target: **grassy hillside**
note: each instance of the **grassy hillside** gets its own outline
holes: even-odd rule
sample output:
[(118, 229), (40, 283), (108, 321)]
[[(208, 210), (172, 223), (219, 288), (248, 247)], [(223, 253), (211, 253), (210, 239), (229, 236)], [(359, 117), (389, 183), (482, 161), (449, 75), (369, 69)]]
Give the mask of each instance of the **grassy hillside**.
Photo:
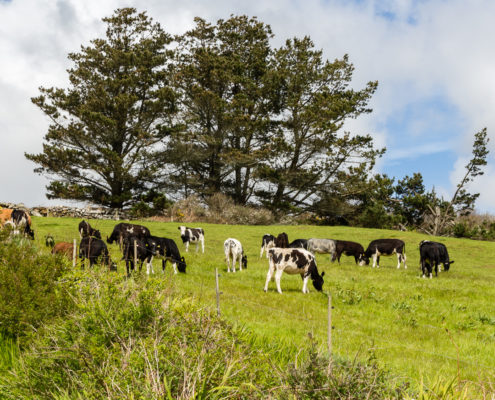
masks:
[[(179, 238), (178, 223), (143, 222), (154, 235), (174, 238), (187, 261), (187, 274), (173, 275), (169, 264), (164, 277), (174, 282), (174, 290), (191, 295), (204, 305), (215, 306), (215, 267), (220, 269), (221, 312), (224, 317), (253, 331), (265, 342), (287, 343), (288, 359), (299, 346), (307, 344), (309, 332), (322, 343), (326, 342), (327, 297), (309, 286), (312, 293), (305, 295), (301, 292), (302, 282), (299, 277), (284, 275), (281, 284), (284, 294), (278, 294), (275, 289), (275, 282), (271, 282), (268, 293), (263, 292), (268, 263), (266, 258), (259, 259), (261, 236), (266, 233), (278, 234), (283, 231), (288, 233), (289, 239), (317, 237), (358, 241), (366, 247), (369, 241), (379, 238), (399, 238), (405, 241), (408, 269), (396, 269), (397, 257), (382, 258), (380, 270), (355, 265), (353, 259), (343, 256), (341, 265), (331, 263), (328, 256), (317, 255), (318, 269), (326, 272), (324, 290), (333, 297), (333, 353), (341, 358), (366, 357), (369, 351), (395, 373), (417, 384), (421, 378), (432, 380), (438, 377), (449, 379), (455, 376), (490, 388), (495, 378), (495, 243), (445, 238), (436, 238), (448, 246), (451, 257), (455, 261), (449, 272), (441, 272), (437, 279), (420, 279), (418, 242), (426, 237), (419, 233), (340, 227), (290, 226), (240, 226), (197, 224), (205, 229), (206, 243), (206, 254), (196, 253), (193, 245), (187, 254)], [(51, 233), (57, 241), (78, 239), (77, 226), (79, 219), (32, 218), (37, 239), (41, 243), (45, 234)], [(248, 256), (248, 270), (227, 274), (223, 257), (223, 240), (233, 236), (241, 241)], [(90, 221), (93, 226), (101, 230), (103, 236), (109, 235), (114, 225), (115, 221)], [(110, 249), (115, 260), (120, 258), (118, 246), (112, 245)], [(125, 274), (123, 263), (119, 263), (118, 274)], [(160, 272), (159, 261), (155, 261), (155, 273)]]

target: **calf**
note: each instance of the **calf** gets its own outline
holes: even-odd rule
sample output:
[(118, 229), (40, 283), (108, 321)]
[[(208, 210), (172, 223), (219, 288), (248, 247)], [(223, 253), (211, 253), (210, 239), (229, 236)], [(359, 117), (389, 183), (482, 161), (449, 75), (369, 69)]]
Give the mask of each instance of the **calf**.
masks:
[(79, 233), (81, 238), (89, 236), (92, 236), (98, 239), (101, 239), (101, 235), (100, 231), (93, 228), (92, 228), (90, 224), (84, 220), (83, 220), (79, 223), (78, 227)]
[(321, 275), (318, 272), (314, 255), (307, 250), (290, 248), (285, 249), (279, 248), (273, 248), (268, 250), (269, 258), (269, 269), (267, 275), (264, 291), (267, 292), (269, 283), (274, 273), (277, 287), (277, 291), (281, 294), (280, 281), (283, 272), (290, 274), (300, 274), (303, 280), (303, 293), (310, 293), (307, 287), (308, 279), (311, 278), (313, 285), (317, 291), (322, 291), (324, 271)]
[(439, 264), (443, 264), (445, 272), (450, 269), (450, 264), (455, 262), (450, 260), (446, 246), (442, 243), (424, 240), (420, 242), (419, 248), (420, 254), (420, 262), (423, 275), (422, 275), (424, 279), (428, 273), (430, 278), (432, 278), (432, 269), (434, 264), (435, 270), (435, 276), (439, 276), (438, 275)]
[(308, 240), (304, 239), (297, 239), (293, 241), (288, 245), (288, 248), (300, 248), (307, 249), (307, 244)]
[(115, 263), (111, 261), (107, 247), (103, 240), (90, 237), (83, 237), (80, 243), (79, 250), (79, 257), (81, 260), (81, 265), (84, 269), (84, 260), (89, 258), (90, 266), (91, 268), (101, 258), (101, 263), (108, 266), (110, 270), (115, 270), (116, 272), (117, 267)]
[(185, 252), (188, 252), (189, 243), (196, 243), (196, 252), (198, 252), (199, 242), (202, 246), (202, 251), (204, 254), (204, 230), (201, 228), (190, 228), (183, 226), (179, 226), (178, 229), (180, 230), (181, 238), (186, 248)]
[(107, 236), (107, 243), (111, 244), (115, 241), (120, 242), (127, 237), (132, 236), (139, 238), (145, 238), (151, 236), (149, 229), (143, 226), (126, 223), (118, 223), (114, 228), (110, 237)]
[(261, 258), (264, 251), (266, 251), (266, 256), (268, 259), (268, 250), (273, 247), (275, 247), (275, 236), (274, 236), (270, 234), (265, 234), (262, 239), (262, 243), (260, 253), (260, 258)]
[(233, 272), (236, 272), (235, 266), (238, 259), (239, 262), (239, 268), (242, 272), (242, 266), (247, 269), (247, 256), (244, 254), (242, 246), (239, 240), (231, 238), (225, 239), (224, 246), (225, 260), (227, 261), (228, 267), (228, 272), (230, 272), (230, 262), (232, 257), (232, 262)]
[(340, 265), (340, 259), (342, 254), (349, 256), (354, 256), (356, 264), (361, 261), (362, 261), (364, 253), (364, 249), (362, 245), (356, 242), (348, 241), (336, 240), (335, 243), (336, 247), (334, 255), (332, 258), (332, 261), (338, 260)]
[(407, 269), (406, 261), (405, 248), (405, 244), (402, 240), (398, 239), (378, 239), (372, 241), (368, 246), (359, 264), (362, 265), (369, 265), (369, 258), (373, 256), (373, 263), (372, 267), (375, 267), (375, 264), (379, 269), (379, 264), (380, 256), (390, 256), (396, 253), (398, 261), (397, 268), (399, 268), (402, 260), (405, 269)]
[(53, 236), (49, 235), (45, 235), (45, 245), (53, 249), (55, 244), (55, 240), (54, 240)]
[(306, 249), (314, 254), (318, 253), (323, 254), (330, 254), (334, 260), (336, 249), (336, 241), (331, 239), (322, 239), (312, 238), (307, 241), (307, 245)]
[(127, 276), (130, 276), (130, 271), (135, 269), (135, 262), (140, 261), (139, 270), (141, 271), (143, 262), (147, 260), (147, 273), (149, 274), (150, 265), (153, 257), (156, 253), (156, 244), (152, 241), (150, 237), (126, 236), (123, 242), (122, 253), (123, 251), (123, 259), (126, 263)]
[[(174, 273), (177, 274), (177, 270), (182, 273), (186, 273), (186, 263), (184, 257), (181, 257), (179, 250), (174, 240), (167, 238), (152, 236), (148, 240), (156, 247), (156, 251), (155, 258), (162, 258), (162, 271), (165, 271), (166, 264), (167, 260), (171, 262), (174, 270)], [(154, 273), (152, 263), (152, 259), (148, 265), (147, 273)]]
[(66, 257), (70, 260), (74, 259), (73, 258), (74, 253), (73, 243), (65, 242), (59, 242), (55, 244), (54, 245), (51, 252), (51, 253), (55, 255), (58, 254), (58, 255), (62, 255)]

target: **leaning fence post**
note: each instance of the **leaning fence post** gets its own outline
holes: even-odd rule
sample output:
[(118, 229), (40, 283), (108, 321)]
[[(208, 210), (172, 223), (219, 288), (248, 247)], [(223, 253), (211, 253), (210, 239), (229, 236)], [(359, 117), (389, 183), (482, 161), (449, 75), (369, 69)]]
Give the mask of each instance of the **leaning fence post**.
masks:
[(135, 239), (134, 241), (134, 270), (136, 270), (137, 264), (137, 243)]
[(219, 281), (218, 268), (215, 268), (215, 272), (216, 288), (216, 296), (217, 312), (217, 316), (220, 316), (220, 298), (219, 285)]
[(330, 356), (330, 361), (332, 358), (332, 311), (331, 313), (332, 307), (331, 294), (329, 293), (327, 294), (328, 298), (328, 313), (327, 340), (328, 351)]
[(73, 248), (72, 261), (72, 265), (74, 269), (76, 265), (76, 239), (73, 239)]

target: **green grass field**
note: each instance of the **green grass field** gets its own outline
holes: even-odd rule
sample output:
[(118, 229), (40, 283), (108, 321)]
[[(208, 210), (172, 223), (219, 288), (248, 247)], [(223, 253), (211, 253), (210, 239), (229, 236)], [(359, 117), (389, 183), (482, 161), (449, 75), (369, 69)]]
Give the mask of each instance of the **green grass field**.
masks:
[[(422, 378), (426, 381), (459, 377), (461, 381), (470, 381), (474, 391), (494, 390), (495, 376), (495, 243), (446, 238), (430, 238), (420, 233), (341, 227), (293, 226), (237, 226), (196, 223), (187, 226), (202, 226), (205, 231), (205, 254), (195, 252), (194, 244), (186, 254), (180, 239), (177, 223), (142, 222), (155, 235), (174, 239), (187, 263), (187, 273), (173, 276), (169, 263), (163, 279), (174, 280), (176, 291), (192, 295), (205, 306), (215, 307), (215, 267), (220, 270), (221, 310), (222, 316), (255, 332), (262, 341), (275, 341), (287, 344), (287, 357), (293, 356), (294, 351), (307, 343), (309, 332), (325, 347), (327, 332), (327, 293), (331, 294), (334, 307), (332, 312), (334, 328), (332, 338), (334, 356), (347, 358), (366, 357), (370, 351), (395, 375), (416, 385)], [(381, 238), (399, 238), (405, 241), (408, 269), (396, 269), (397, 257), (381, 257), (381, 269), (356, 266), (353, 258), (343, 256), (341, 265), (331, 263), (328, 255), (317, 255), (318, 270), (325, 271), (324, 294), (319, 293), (309, 284), (310, 294), (302, 294), (302, 280), (297, 276), (283, 275), (281, 283), (283, 294), (278, 294), (273, 280), (267, 293), (263, 292), (268, 265), (267, 258), (259, 258), (262, 234), (276, 234), (285, 231), (290, 239), (316, 237), (357, 241), (366, 247), (370, 240)], [(438, 278), (420, 279), (418, 243), (427, 238), (446, 243), (454, 263), (449, 272), (441, 272)], [(44, 248), (44, 235), (51, 234), (58, 241), (79, 240), (77, 228), (80, 219), (66, 218), (32, 218), (37, 242)], [(223, 252), (223, 241), (229, 237), (240, 239), (248, 258), (248, 270), (227, 274)], [(100, 229), (104, 238), (111, 233), (115, 221), (90, 221), (93, 227)], [(118, 245), (109, 245), (113, 259), (120, 260)], [(161, 274), (160, 261), (154, 261), (155, 273)], [(117, 274), (125, 274), (125, 265), (120, 261)]]

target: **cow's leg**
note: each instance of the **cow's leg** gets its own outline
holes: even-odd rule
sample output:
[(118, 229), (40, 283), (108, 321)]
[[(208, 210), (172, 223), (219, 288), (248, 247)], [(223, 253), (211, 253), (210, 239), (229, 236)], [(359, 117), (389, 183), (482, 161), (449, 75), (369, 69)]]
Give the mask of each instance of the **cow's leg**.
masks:
[(404, 265), (404, 269), (407, 269), (406, 261), (406, 257), (405, 253), (402, 253), (402, 260)]
[(164, 258), (163, 260), (162, 258), (162, 271), (164, 274), (166, 266), (166, 261), (168, 261)]
[(303, 287), (302, 292), (305, 293), (309, 293), (309, 291), (307, 287), (309, 279), (309, 275), (303, 277)]
[[(236, 264), (237, 260), (234, 253), (233, 255), (232, 253), (232, 267), (234, 274), (236, 271)], [(230, 260), (230, 257), (229, 258)]]
[(203, 255), (204, 253), (204, 237), (201, 241), (202, 251)]
[(377, 261), (377, 254), (375, 253), (372, 255), (373, 261), (372, 267), (375, 268)]
[(196, 254), (198, 252), (199, 248), (199, 241), (196, 241)]
[[(332, 255), (331, 262), (333, 262), (338, 258), (340, 258), (337, 252), (333, 252)], [(340, 261), (339, 262), (340, 264)]]
[(188, 252), (189, 245), (189, 241), (186, 241), (185, 246), (186, 247), (185, 251)]
[(228, 273), (230, 273), (230, 255), (229, 253), (226, 257), (226, 259), (228, 267)]
[(397, 265), (397, 269), (400, 269), (400, 263), (402, 259), (402, 255), (401, 253), (397, 253), (397, 259), (398, 263)]
[(177, 271), (176, 265), (176, 262), (173, 262), (172, 260), (172, 265), (174, 270), (174, 274), (175, 274), (179, 273)]
[(275, 273), (275, 279), (278, 293), (282, 294), (281, 287), (280, 288), (280, 283), (281, 277), (283, 273), (283, 270), (281, 269), (277, 269)]
[(261, 246), (260, 255), (259, 259), (260, 258), (261, 259), (264, 249), (264, 246)]
[(152, 264), (153, 258), (152, 254), (149, 258), (148, 256), (147, 264), (147, 268), (146, 272), (148, 276), (151, 273), (153, 273), (153, 266)]
[(241, 252), (238, 256), (239, 264), (239, 270), (242, 271), (242, 254)]
[(264, 290), (266, 293), (268, 289), (268, 285), (273, 275), (274, 269), (272, 266), (272, 264), (270, 263), (265, 284)]

